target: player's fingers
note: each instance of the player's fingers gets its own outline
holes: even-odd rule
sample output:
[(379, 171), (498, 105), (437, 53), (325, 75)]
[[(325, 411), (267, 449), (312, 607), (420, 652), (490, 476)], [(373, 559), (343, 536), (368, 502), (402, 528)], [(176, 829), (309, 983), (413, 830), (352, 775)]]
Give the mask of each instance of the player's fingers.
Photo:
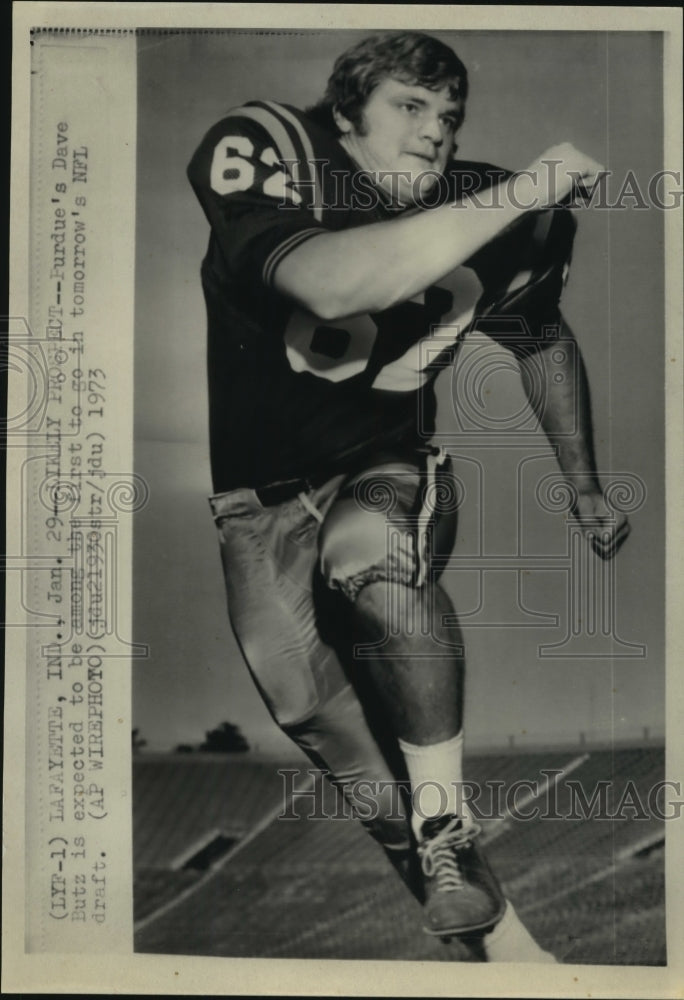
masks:
[(593, 528), (587, 532), (592, 549), (602, 560), (611, 560), (630, 534), (631, 529), (628, 521), (624, 520), (620, 525), (605, 529)]

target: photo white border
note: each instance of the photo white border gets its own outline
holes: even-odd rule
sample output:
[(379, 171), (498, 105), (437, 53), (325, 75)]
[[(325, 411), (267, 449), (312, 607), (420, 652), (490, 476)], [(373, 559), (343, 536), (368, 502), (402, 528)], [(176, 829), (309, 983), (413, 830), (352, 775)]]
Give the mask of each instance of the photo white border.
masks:
[[(263, 960), (153, 956), (24, 954), (24, 822), (25, 698), (23, 672), (27, 649), (21, 629), (8, 629), (5, 740), (12, 752), (5, 755), (5, 860), (3, 952), (3, 991), (55, 993), (239, 994), (443, 996), (675, 997), (684, 991), (682, 884), (684, 821), (669, 822), (666, 848), (668, 964), (665, 968), (584, 966), (465, 965), (382, 962)], [(25, 3), (14, 4), (14, 25), (11, 220), (11, 315), (28, 315), (28, 216), (29, 30), (31, 26), (97, 28), (222, 28), (309, 29), (397, 27), (444, 28), (495, 30), (665, 31), (665, 164), (681, 171), (682, 130), (681, 117), (682, 32), (680, 8), (455, 6), (265, 4)], [(684, 688), (681, 665), (684, 659), (684, 634), (682, 614), (684, 531), (682, 520), (682, 293), (681, 276), (682, 214), (666, 213), (667, 418), (667, 724), (666, 767), (669, 778), (684, 775), (681, 721), (684, 716)], [(8, 503), (8, 539), (18, 530), (18, 515)], [(18, 456), (8, 449), (8, 483), (16, 473)], [(11, 621), (21, 614), (18, 604), (7, 612)], [(8, 602), (17, 597), (8, 589)]]

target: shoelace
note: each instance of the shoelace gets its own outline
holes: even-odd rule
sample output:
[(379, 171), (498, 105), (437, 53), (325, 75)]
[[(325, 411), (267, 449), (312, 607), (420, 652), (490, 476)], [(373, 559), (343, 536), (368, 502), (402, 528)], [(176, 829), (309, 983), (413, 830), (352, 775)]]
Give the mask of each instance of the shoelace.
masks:
[(455, 818), (437, 834), (419, 846), (422, 869), (426, 877), (435, 877), (437, 891), (455, 891), (464, 887), (464, 878), (455, 851), (468, 845), (481, 831), (480, 825), (473, 823), (463, 830), (460, 819)]

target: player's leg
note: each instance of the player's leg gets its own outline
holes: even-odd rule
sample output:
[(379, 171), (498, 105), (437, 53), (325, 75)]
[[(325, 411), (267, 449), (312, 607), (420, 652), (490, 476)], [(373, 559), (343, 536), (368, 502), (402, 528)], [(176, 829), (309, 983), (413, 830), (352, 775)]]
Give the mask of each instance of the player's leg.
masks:
[[(416, 899), (424, 904), (424, 891), (419, 862), (410, 835), (403, 799), (398, 791), (400, 784), (370, 730), (355, 690), (347, 686), (303, 724), (285, 730), (319, 768), (333, 777), (335, 783), (352, 807), (356, 807), (362, 822), (383, 848), (386, 855)], [(555, 962), (554, 957), (539, 946), (517, 916), (511, 902), (507, 901), (505, 913), (491, 932), (461, 939), (479, 959), (484, 961)], [(454, 951), (455, 960), (463, 960), (463, 951)]]
[[(439, 934), (472, 932), (492, 926), (503, 914), (505, 903), (501, 890), (474, 841), (480, 830), (470, 817), (460, 795), (462, 775), (463, 652), (460, 629), (443, 625), (446, 614), (454, 622), (453, 607), (429, 567), (430, 549), (436, 549), (435, 567), (450, 550), (455, 532), (454, 489), (437, 490), (417, 466), (397, 461), (377, 466), (347, 483), (327, 516), (321, 536), (322, 568), (329, 585), (338, 588), (349, 598), (357, 658), (365, 651), (367, 670), (404, 753), (414, 795), (414, 824), (425, 875), (427, 931)], [(443, 514), (440, 518), (426, 518), (426, 509)]]
[[(404, 777), (386, 732), (371, 731), (364, 710), (330, 646), (320, 638), (320, 633), (347, 627), (337, 608), (314, 607), (311, 598), (313, 568), (318, 556), (316, 541), (318, 523), (295, 501), (276, 512), (263, 510), (250, 491), (239, 491), (213, 500), (212, 505), (219, 532), (232, 624), (259, 689), (278, 724), (336, 784), (352, 806), (358, 804), (366, 825), (413, 894), (422, 902), (424, 893), (402, 799), (397, 793), (396, 779)], [(323, 516), (334, 500), (339, 482), (334, 482), (319, 490), (311, 499)], [(372, 705), (373, 690), (365, 692), (364, 705)], [(484, 948), (484, 955), (495, 961), (495, 950)], [(511, 933), (497, 950), (511, 945)], [(363, 800), (355, 802), (362, 781)], [(366, 811), (375, 794), (375, 801), (369, 817)], [(521, 951), (519, 934), (514, 948)], [(357, 678), (362, 689), (364, 678)]]
[[(251, 674), (275, 721), (331, 778), (353, 807), (359, 805), (362, 817), (369, 813), (364, 823), (404, 877), (409, 879), (408, 864), (410, 836), (405, 806), (398, 795), (394, 775), (367, 724), (360, 705), (333, 647), (321, 639), (320, 609), (315, 606), (313, 595), (318, 557), (317, 534), (321, 522), (296, 497), (276, 508), (263, 508), (251, 490), (240, 490), (212, 498), (212, 507), (219, 534), (231, 624)], [(322, 517), (334, 498), (342, 476), (311, 494), (307, 504)], [(357, 800), (358, 781), (365, 783)]]
[[(383, 699), (387, 711), (400, 738), (414, 745), (423, 746), (449, 741), (461, 732), (463, 723), (464, 660), (460, 628), (456, 625), (453, 604), (439, 583), (429, 583), (419, 589), (390, 581), (376, 581), (368, 584), (360, 591), (354, 605), (355, 631), (362, 644), (377, 646), (377, 650), (368, 663), (368, 669)], [(406, 624), (409, 618), (414, 618), (414, 627), (408, 631)], [(451, 624), (443, 626), (447, 616)]]
[[(218, 532), (230, 622), (248, 668), (271, 714), (278, 725), (293, 725), (309, 717), (317, 707), (347, 683), (332, 648), (321, 647), (312, 606), (312, 580), (319, 522), (304, 510), (296, 497), (276, 506), (263, 507), (253, 490), (243, 489), (220, 495), (210, 500)], [(330, 496), (335, 496), (331, 485)]]
[(325, 703), (319, 706), (312, 716), (298, 725), (284, 728), (288, 735), (330, 779), (349, 804), (368, 831), (383, 848), (387, 857), (417, 899), (423, 903), (423, 887), (415, 857), (415, 851), (408, 819), (405, 783), (399, 781), (371, 730), (356, 692), (349, 684)]
[(456, 536), (456, 490), (449, 488), (450, 468), (432, 466), (433, 483), (428, 481), (428, 473), (411, 462), (386, 461), (356, 476), (344, 485), (326, 518), (321, 537), (322, 570), (329, 585), (340, 589), (349, 600), (351, 624), (365, 664), (378, 689), (397, 735), (419, 746), (448, 741), (461, 732), (464, 670), (462, 638), (450, 599), (437, 581), (440, 566), (449, 555)]

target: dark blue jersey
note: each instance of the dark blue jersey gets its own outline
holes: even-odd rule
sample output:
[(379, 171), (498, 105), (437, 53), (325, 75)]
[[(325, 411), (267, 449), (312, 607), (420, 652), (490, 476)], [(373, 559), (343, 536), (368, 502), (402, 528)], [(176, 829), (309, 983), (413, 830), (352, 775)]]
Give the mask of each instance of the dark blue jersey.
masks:
[[(323, 234), (390, 219), (397, 213), (389, 195), (350, 159), (335, 137), (293, 108), (272, 102), (254, 102), (233, 110), (209, 131), (191, 161), (188, 174), (211, 227), (209, 247), (201, 269), (207, 308), (211, 462), (215, 493), (243, 486), (253, 487), (344, 466), (345, 456), (402, 438), (409, 442), (431, 436), (435, 417), (434, 378), (464, 333), (486, 319), (493, 337), (506, 326), (504, 303), (512, 288), (517, 291), (516, 308), (534, 326), (557, 319), (560, 265), (568, 260), (571, 237), (563, 242), (553, 266), (536, 261), (540, 225), (545, 245), (550, 224), (538, 222), (546, 213), (537, 213), (454, 272), (450, 279), (382, 312), (323, 321), (274, 289), (273, 278), (279, 263), (298, 246)], [(506, 173), (484, 164), (453, 163), (436, 192), (442, 202), (497, 184)], [(521, 306), (519, 291), (544, 272), (545, 279)]]

